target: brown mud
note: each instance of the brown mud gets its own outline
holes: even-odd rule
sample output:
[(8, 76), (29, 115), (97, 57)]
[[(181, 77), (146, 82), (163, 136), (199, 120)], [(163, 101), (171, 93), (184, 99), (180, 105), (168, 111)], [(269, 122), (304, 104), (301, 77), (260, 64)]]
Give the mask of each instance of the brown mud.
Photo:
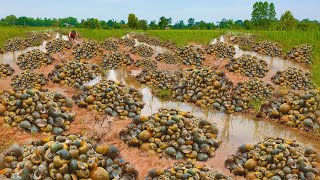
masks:
[[(254, 114), (227, 114), (194, 106), (188, 103), (160, 99), (154, 96), (149, 88), (141, 85), (133, 77), (139, 73), (141, 69), (130, 66), (130, 67), (114, 70), (107, 70), (105, 79), (115, 80), (140, 90), (143, 94), (143, 102), (146, 104), (141, 113), (143, 115), (150, 115), (157, 112), (160, 108), (173, 108), (193, 113), (195, 116), (205, 118), (209, 121), (218, 125), (220, 131), (218, 136), (222, 141), (221, 146), (217, 149), (215, 157), (211, 158), (206, 162), (195, 162), (199, 164), (204, 164), (224, 173), (229, 176), (234, 177), (224, 165), (224, 161), (228, 155), (233, 154), (239, 145), (246, 143), (256, 143), (262, 140), (266, 137), (278, 137), (297, 140), (306, 146), (310, 146), (320, 152), (320, 147), (319, 138), (303, 131), (287, 127), (283, 125), (274, 123), (269, 119), (258, 119), (254, 118)], [(173, 165), (177, 161), (166, 157), (161, 157), (157, 154), (151, 154), (148, 152), (143, 152), (136, 148), (130, 147), (121, 140), (120, 140), (118, 132), (132, 121), (129, 119), (121, 119), (100, 114), (81, 108), (74, 106), (73, 111), (77, 114), (74, 121), (70, 124), (70, 130), (66, 131), (65, 134), (81, 134), (100, 142), (106, 142), (115, 146), (119, 149), (123, 158), (128, 161), (134, 164), (139, 173), (138, 179), (143, 179), (152, 168), (163, 169)], [(14, 143), (22, 145), (29, 141), (42, 138), (51, 134), (31, 134), (17, 128), (13, 128), (4, 122), (0, 116), (0, 149), (1, 151), (8, 147)], [(63, 52), (51, 55), (56, 59), (54, 63), (36, 70), (35, 71), (46, 75), (54, 68), (55, 64), (64, 62), (73, 59), (72, 50), (67, 50)], [(52, 91), (59, 91), (69, 97), (80, 91), (76, 89), (63, 85), (50, 82), (42, 88)], [(219, 60), (213, 56), (207, 56), (204, 65), (208, 65), (222, 70), (229, 60), (223, 59)], [(20, 72), (14, 63), (18, 54), (16, 51), (11, 57), (4, 55), (0, 56), (0, 62), (10, 63), (16, 70), (15, 74)], [(246, 81), (248, 78), (238, 74), (231, 73), (225, 71), (227, 76), (233, 81), (234, 85), (240, 81)], [(187, 67), (162, 63), (158, 63), (159, 69), (175, 70)], [(10, 88), (10, 77), (0, 80), (0, 90), (6, 89)], [(128, 48), (121, 46), (119, 50), (129, 53), (134, 60), (141, 59), (139, 56), (131, 54)], [(102, 57), (97, 57), (87, 61), (93, 63), (102, 64)], [(98, 83), (103, 77), (98, 77), (87, 84), (93, 84)], [(264, 79), (268, 83), (271, 77), (267, 75)], [(158, 53), (162, 51), (159, 47)], [(239, 176), (235, 178), (241, 179)]]

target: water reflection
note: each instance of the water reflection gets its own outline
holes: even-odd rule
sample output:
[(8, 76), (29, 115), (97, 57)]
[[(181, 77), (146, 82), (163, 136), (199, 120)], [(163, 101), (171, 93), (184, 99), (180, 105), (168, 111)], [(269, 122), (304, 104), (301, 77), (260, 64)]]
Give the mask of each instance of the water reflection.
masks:
[[(222, 151), (232, 153), (240, 144), (247, 143), (256, 143), (262, 140), (266, 137), (280, 137), (290, 139), (294, 139), (304, 143), (305, 145), (313, 147), (320, 151), (319, 143), (315, 140), (300, 134), (293, 130), (289, 129), (282, 125), (259, 120), (254, 120), (252, 116), (233, 114), (226, 114), (212, 110), (209, 110), (194, 106), (188, 103), (180, 102), (169, 100), (163, 100), (153, 96), (151, 90), (147, 87), (141, 85), (137, 82), (132, 74), (135, 74), (135, 71), (131, 72), (130, 70), (122, 69), (118, 70), (110, 70), (106, 72), (106, 79), (111, 80), (118, 81), (135, 88), (141, 90), (145, 106), (142, 110), (141, 114), (146, 115), (150, 115), (157, 112), (160, 108), (173, 108), (191, 112), (196, 116), (200, 118), (205, 118), (211, 122), (216, 123), (220, 129), (220, 133), (219, 135), (223, 142), (217, 152)], [(93, 84), (98, 83), (100, 78), (98, 78), (88, 83)]]

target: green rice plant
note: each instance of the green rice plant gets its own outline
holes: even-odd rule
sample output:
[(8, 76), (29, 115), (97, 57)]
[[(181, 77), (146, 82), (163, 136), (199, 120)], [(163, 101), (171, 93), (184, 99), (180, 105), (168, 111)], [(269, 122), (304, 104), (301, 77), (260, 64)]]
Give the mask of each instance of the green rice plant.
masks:
[(172, 91), (168, 89), (162, 89), (156, 88), (152, 88), (152, 92), (158, 97), (164, 99), (170, 98), (172, 94)]
[(252, 107), (254, 109), (255, 113), (256, 113), (260, 112), (262, 104), (263, 104), (263, 100), (262, 100), (258, 98), (253, 98), (255, 99), (250, 99), (249, 102), (249, 107)]
[[(75, 29), (75, 31), (79, 32), (82, 38), (90, 39), (102, 42), (103, 41), (107, 38), (113, 37), (118, 38), (120, 38), (127, 34), (130, 31), (126, 30), (113, 30), (95, 29), (81, 29), (77, 28), (79, 29)], [(71, 31), (70, 27), (69, 30)]]
[(253, 32), (259, 35), (259, 40), (269, 40), (277, 42), (281, 44), (283, 48), (284, 54), (295, 46), (298, 46), (304, 44), (309, 44), (312, 46), (313, 54), (313, 63), (311, 67), (311, 69), (313, 80), (319, 87), (320, 85), (320, 70), (319, 72), (320, 64), (320, 31), (314, 31), (306, 31), (305, 32), (299, 31), (263, 31)]
[(51, 29), (52, 28), (40, 27), (27, 27), (9, 26), (0, 26), (0, 35), (1, 33), (0, 40), (0, 48), (3, 48), (6, 41), (11, 38), (18, 37), (26, 37), (26, 33), (28, 32), (35, 31), (47, 31)]
[(187, 45), (189, 43), (198, 43), (206, 45), (210, 43), (212, 39), (216, 38), (224, 34), (227, 31), (219, 30), (150, 30), (145, 32), (150, 36), (154, 36), (159, 38), (163, 41), (169, 40), (174, 42), (175, 43), (179, 46)]

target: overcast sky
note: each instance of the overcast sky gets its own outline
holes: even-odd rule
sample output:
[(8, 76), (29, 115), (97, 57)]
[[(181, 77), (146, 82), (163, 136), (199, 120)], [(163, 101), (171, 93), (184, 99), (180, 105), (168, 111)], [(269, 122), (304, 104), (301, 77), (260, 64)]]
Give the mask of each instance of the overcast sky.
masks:
[[(119, 20), (123, 20), (127, 21), (127, 15), (130, 13), (135, 13), (139, 19), (145, 19), (149, 21), (154, 20), (158, 20), (161, 16), (172, 17), (174, 23), (179, 20), (186, 20), (191, 17), (195, 18), (198, 21), (203, 20), (209, 22), (215, 22), (219, 21), (223, 18), (238, 20), (239, 19), (250, 19), (251, 17), (252, 6), (256, 0), (0, 0), (0, 18), (13, 14), (17, 16), (40, 17), (66, 17), (71, 16), (79, 18), (77, 19), (96, 18), (106, 20), (112, 19)], [(320, 0), (273, 0), (267, 2), (274, 2), (278, 18), (287, 10), (291, 10), (296, 18), (302, 20), (300, 19), (308, 18), (312, 20), (320, 20), (320, 15), (319, 11), (320, 5)]]

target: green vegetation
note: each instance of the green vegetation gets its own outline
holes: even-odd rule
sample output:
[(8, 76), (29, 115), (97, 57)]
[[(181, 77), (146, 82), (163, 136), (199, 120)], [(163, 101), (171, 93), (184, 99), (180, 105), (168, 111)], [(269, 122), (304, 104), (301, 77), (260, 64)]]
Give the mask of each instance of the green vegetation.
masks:
[(170, 98), (172, 94), (172, 91), (168, 89), (162, 89), (156, 88), (152, 88), (152, 92), (157, 96), (163, 99)]
[(151, 36), (159, 37), (162, 41), (170, 40), (174, 42), (179, 46), (185, 45), (189, 43), (198, 43), (208, 45), (213, 38), (217, 38), (225, 33), (225, 31), (221, 30), (165, 30), (167, 31), (159, 30), (151, 30), (149, 31), (145, 32)]
[(133, 29), (146, 30), (171, 29), (188, 29), (207, 30), (220, 29), (265, 30), (320, 30), (320, 23), (315, 20), (304, 19), (300, 21), (294, 18), (293, 14), (289, 11), (287, 11), (281, 16), (280, 20), (276, 19), (276, 6), (272, 3), (259, 1), (254, 3), (252, 8), (251, 19), (242, 20), (240, 19), (236, 20), (223, 18), (219, 21), (212, 19), (212, 22), (198, 21), (191, 17), (188, 19), (186, 23), (182, 20), (173, 23), (171, 17), (161, 16), (158, 21), (154, 20), (149, 22), (143, 19), (139, 19), (136, 15), (132, 13), (128, 15), (127, 23), (124, 20), (116, 21), (112, 19), (108, 20), (100, 20), (96, 18), (90, 18), (78, 20), (76, 17), (55, 18), (35, 18), (22, 16), (17, 18), (15, 15), (10, 15), (0, 19), (0, 26), (31, 26), (54, 27), (74, 27), (79, 28), (102, 29)]
[(253, 108), (255, 110), (255, 114), (256, 113), (260, 112), (261, 107), (263, 103), (263, 100), (261, 100), (257, 98), (258, 99), (251, 99), (249, 102), (249, 106)]
[(303, 32), (299, 31), (261, 31), (257, 32), (253, 32), (259, 35), (259, 39), (260, 41), (264, 40), (268, 40), (275, 41), (279, 43), (283, 46), (283, 51), (286, 52), (295, 46), (301, 45), (304, 44), (309, 44), (312, 46), (313, 50), (313, 59), (314, 63), (312, 66), (312, 73), (314, 82), (319, 86), (320, 86), (320, 70), (319, 72), (320, 66), (320, 31), (307, 31)]
[[(127, 30), (112, 30), (94, 29), (83, 29), (77, 28), (79, 29), (74, 29), (78, 32), (79, 32), (82, 37), (89, 39), (93, 39), (99, 41), (103, 41), (107, 38), (111, 37), (115, 37), (119, 38), (125, 35), (129, 32), (131, 31)], [(70, 32), (70, 29), (69, 30)]]
[(49, 30), (48, 28), (42, 27), (19, 27), (12, 26), (8, 27), (0, 27), (0, 32), (1, 36), (0, 37), (0, 48), (2, 48), (7, 40), (11, 38), (18, 37), (25, 37), (27, 32), (36, 31), (42, 31)]

